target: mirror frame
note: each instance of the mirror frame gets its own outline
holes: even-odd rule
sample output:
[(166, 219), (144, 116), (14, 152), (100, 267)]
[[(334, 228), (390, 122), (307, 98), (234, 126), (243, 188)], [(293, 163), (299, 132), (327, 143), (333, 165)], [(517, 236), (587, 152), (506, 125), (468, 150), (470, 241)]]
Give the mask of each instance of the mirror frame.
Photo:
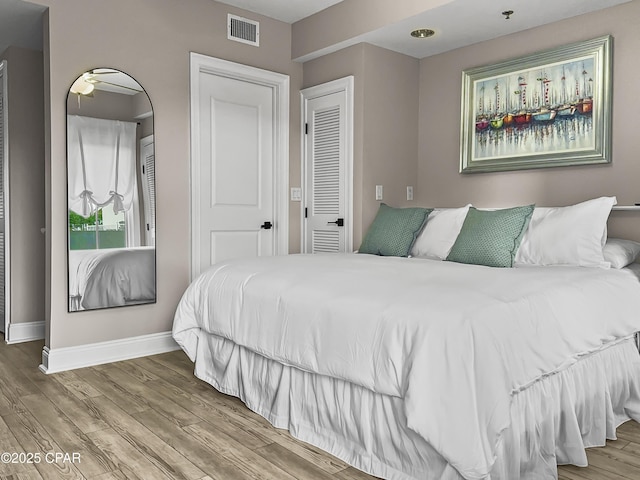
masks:
[[(157, 213), (155, 162), (155, 114), (149, 93), (134, 77), (118, 68), (104, 67), (96, 67), (81, 73), (72, 83), (68, 91), (65, 105), (66, 117), (66, 188), (67, 256), (67, 312), (72, 313), (151, 304), (157, 303), (157, 237), (156, 233)], [(70, 118), (74, 115), (83, 116), (70, 110), (70, 102), (78, 98), (78, 110), (97, 92), (107, 91), (111, 94), (118, 94), (117, 90), (139, 90), (138, 94), (131, 94), (131, 111), (126, 114), (116, 113), (115, 109), (107, 114), (95, 115), (95, 111), (84, 116), (96, 119), (119, 120), (125, 122), (136, 122), (135, 135), (135, 165), (132, 167), (136, 173), (133, 188), (138, 199), (138, 210), (137, 219), (139, 240), (136, 246), (154, 247), (136, 250), (135, 247), (123, 247), (86, 249), (86, 254), (77, 256), (73, 266), (75, 273), (83, 282), (82, 287), (78, 286), (78, 278), (73, 279), (79, 294), (72, 296), (72, 278), (70, 204)], [(126, 300), (126, 294), (122, 301), (115, 304), (105, 304), (112, 295), (111, 289), (100, 292), (98, 287), (106, 282), (114, 281), (112, 276), (104, 274), (118, 269), (127, 269), (125, 275), (140, 274), (137, 291), (140, 296), (137, 300)], [(79, 150), (85, 178), (84, 183), (85, 190), (91, 197), (91, 201), (84, 199), (93, 213), (88, 218), (104, 208), (111, 208), (113, 203), (124, 198), (114, 189), (108, 194), (113, 194), (111, 200), (98, 204), (87, 187), (83, 149), (80, 145)], [(94, 79), (98, 76), (118, 72), (125, 75), (134, 82), (136, 86), (128, 86), (112, 84), (100, 88), (97, 84), (110, 82)], [(142, 158), (141, 143), (150, 137), (154, 150), (146, 158), (152, 158), (148, 162)], [(143, 101), (146, 111), (136, 113), (133, 96), (143, 94), (147, 97)], [(95, 304), (87, 308), (81, 305), (87, 285), (93, 289), (90, 297)], [(140, 177), (143, 167), (150, 176), (152, 186)], [(144, 207), (144, 197), (150, 198), (150, 207)], [(99, 243), (98, 222), (96, 218), (96, 243)], [(78, 276), (77, 270), (82, 265), (84, 275)], [(92, 275), (96, 269), (100, 270), (101, 276)], [(101, 255), (90, 255), (90, 250), (101, 253)], [(150, 208), (149, 218), (145, 212), (145, 208)], [(128, 230), (124, 230), (125, 244)], [(115, 167), (116, 173), (119, 166), (116, 160)], [(145, 132), (142, 122), (147, 122)], [(122, 289), (121, 283), (117, 283), (118, 289)], [(148, 165), (153, 165), (153, 174), (151, 170)], [(137, 270), (134, 265), (142, 265)], [(101, 299), (96, 301), (96, 295)], [(94, 268), (87, 268), (89, 264)]]

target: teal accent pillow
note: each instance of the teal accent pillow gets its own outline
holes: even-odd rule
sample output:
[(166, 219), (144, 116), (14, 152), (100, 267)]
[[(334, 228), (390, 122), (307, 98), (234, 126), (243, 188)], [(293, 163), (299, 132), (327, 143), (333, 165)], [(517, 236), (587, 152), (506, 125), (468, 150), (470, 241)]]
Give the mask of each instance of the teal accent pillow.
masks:
[(460, 232), (446, 260), (461, 263), (483, 265), (493, 267), (512, 267), (515, 256), (534, 210), (535, 205), (517, 207), (491, 211), (478, 209), (470, 207)]
[(377, 214), (360, 247), (359, 252), (384, 256), (392, 256), (407, 257), (419, 233), (423, 227), (432, 209), (420, 208), (394, 208), (382, 203)]

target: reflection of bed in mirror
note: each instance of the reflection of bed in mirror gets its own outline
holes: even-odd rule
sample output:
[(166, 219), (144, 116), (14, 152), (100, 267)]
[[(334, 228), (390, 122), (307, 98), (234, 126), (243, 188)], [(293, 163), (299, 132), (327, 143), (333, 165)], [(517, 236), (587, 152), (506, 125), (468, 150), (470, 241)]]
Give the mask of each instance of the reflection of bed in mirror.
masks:
[(155, 247), (138, 247), (136, 248), (118, 248), (98, 250), (73, 250), (69, 252), (69, 310), (74, 311), (155, 302)]

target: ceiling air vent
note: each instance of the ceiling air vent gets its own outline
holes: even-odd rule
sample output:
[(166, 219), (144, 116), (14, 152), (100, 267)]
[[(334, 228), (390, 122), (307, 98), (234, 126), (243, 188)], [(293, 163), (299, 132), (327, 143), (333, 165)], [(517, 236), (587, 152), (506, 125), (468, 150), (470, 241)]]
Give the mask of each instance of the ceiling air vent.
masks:
[(228, 39), (248, 44), (255, 46), (259, 46), (259, 22), (258, 22), (241, 17), (230, 14), (228, 14), (227, 30), (228, 34)]

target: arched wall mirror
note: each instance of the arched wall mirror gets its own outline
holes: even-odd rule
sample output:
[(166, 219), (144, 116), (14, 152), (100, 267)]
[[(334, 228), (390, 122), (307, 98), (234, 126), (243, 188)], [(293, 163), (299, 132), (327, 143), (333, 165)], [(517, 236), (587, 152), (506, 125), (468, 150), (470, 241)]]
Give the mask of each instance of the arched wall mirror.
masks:
[(147, 93), (137, 81), (122, 71), (110, 68), (95, 68), (80, 75), (71, 86), (67, 98), (67, 169), (68, 241), (68, 308), (70, 312), (152, 303), (156, 302), (155, 195), (155, 173), (153, 127), (153, 109)]

